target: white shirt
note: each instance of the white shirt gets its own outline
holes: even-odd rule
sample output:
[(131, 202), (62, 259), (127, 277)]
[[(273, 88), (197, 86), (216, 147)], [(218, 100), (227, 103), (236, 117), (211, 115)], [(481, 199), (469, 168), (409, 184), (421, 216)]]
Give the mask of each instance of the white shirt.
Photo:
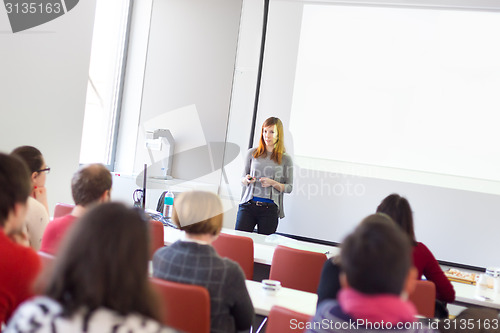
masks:
[(46, 227), (49, 222), (49, 216), (45, 206), (35, 199), (30, 196), (27, 202), (27, 212), (25, 220), (24, 229), (27, 233), (30, 245), (35, 251), (38, 251), (40, 247), (43, 234)]

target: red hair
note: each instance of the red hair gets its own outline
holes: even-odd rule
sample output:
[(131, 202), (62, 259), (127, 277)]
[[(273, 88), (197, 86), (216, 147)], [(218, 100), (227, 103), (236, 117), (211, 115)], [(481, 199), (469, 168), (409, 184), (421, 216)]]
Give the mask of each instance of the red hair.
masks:
[(266, 153), (266, 146), (265, 142), (263, 138), (263, 132), (265, 127), (273, 126), (276, 125), (277, 135), (277, 140), (275, 144), (271, 155), (271, 159), (277, 163), (281, 165), (282, 156), (285, 151), (283, 136), (283, 126), (282, 122), (279, 118), (275, 117), (270, 117), (265, 120), (262, 126), (261, 131), (260, 139), (258, 148), (254, 152), (252, 157), (257, 158), (265, 153)]

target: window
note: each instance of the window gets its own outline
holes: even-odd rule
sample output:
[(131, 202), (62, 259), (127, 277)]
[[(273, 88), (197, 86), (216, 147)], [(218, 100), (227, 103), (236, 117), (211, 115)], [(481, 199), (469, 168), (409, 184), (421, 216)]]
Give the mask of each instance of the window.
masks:
[(122, 90), (129, 21), (131, 9), (131, 0), (107, 0), (105, 1), (97, 1), (91, 55), (84, 122), (80, 158), (80, 163), (102, 163), (113, 169), (118, 124), (120, 112), (121, 94)]

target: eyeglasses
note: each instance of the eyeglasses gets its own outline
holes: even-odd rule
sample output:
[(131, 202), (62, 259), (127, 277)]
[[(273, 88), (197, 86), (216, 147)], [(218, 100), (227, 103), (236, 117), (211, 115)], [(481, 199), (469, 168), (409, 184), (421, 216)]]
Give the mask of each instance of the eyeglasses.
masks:
[(51, 169), (50, 167), (46, 167), (46, 168), (39, 170), (36, 171), (39, 173), (40, 173), (44, 172), (48, 174), (48, 172), (49, 174)]

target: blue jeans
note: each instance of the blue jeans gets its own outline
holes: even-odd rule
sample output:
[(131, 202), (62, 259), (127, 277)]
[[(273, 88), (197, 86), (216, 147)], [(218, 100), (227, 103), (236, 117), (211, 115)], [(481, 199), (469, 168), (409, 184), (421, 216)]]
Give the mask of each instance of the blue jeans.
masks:
[(252, 232), (257, 224), (257, 230), (259, 234), (269, 235), (276, 231), (278, 224), (278, 208), (276, 204), (272, 203), (260, 203), (251, 200), (247, 202), (239, 205), (239, 207), (235, 229), (243, 231)]

